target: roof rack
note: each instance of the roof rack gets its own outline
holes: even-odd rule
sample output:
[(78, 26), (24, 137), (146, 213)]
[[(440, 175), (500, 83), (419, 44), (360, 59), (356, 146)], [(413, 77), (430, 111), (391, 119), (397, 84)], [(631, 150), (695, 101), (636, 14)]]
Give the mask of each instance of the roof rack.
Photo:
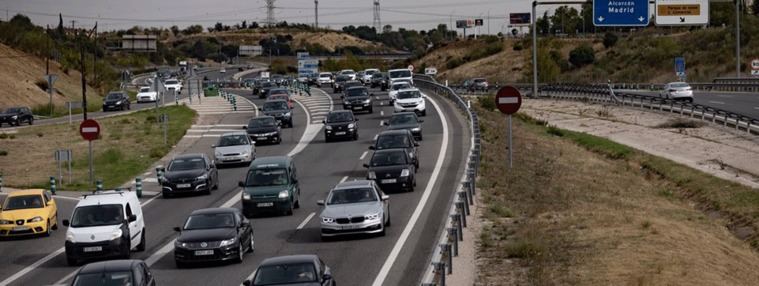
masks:
[(87, 194), (83, 195), (83, 198), (87, 198), (89, 196), (103, 195), (107, 195), (118, 194), (122, 196), (125, 191), (131, 192), (131, 187), (126, 187), (128, 188), (118, 188), (106, 190), (96, 191), (98, 190), (92, 191), (92, 193), (91, 194)]

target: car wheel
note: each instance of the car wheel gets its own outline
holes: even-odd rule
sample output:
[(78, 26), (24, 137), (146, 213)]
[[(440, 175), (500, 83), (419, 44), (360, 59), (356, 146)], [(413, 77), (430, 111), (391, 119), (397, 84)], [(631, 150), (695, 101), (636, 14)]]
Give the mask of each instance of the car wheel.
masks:
[(249, 253), (253, 253), (255, 249), (255, 244), (252, 232), (251, 231), (250, 238), (250, 242), (249, 247), (247, 252)]
[(688, 101), (689, 103), (693, 103), (694, 99), (693, 98), (689, 98)]
[(145, 229), (142, 230), (142, 231), (140, 243), (138, 245), (136, 249), (138, 251), (145, 251), (146, 247), (146, 238)]
[(121, 255), (123, 259), (128, 259), (130, 258), (131, 246), (131, 242), (127, 239), (125, 243), (123, 244), (122, 255)]
[(421, 112), (421, 116), (426, 116), (426, 109)]
[(126, 108), (127, 106), (127, 110), (131, 110), (131, 104), (127, 104)]
[(176, 268), (182, 269), (180, 268), (186, 268), (187, 266), (186, 264), (178, 260), (175, 260)]
[(236, 263), (242, 263), (244, 259), (244, 251), (243, 244), (241, 243), (239, 243), (238, 252), (238, 256), (235, 260)]
[(285, 214), (289, 216), (292, 216), (293, 214), (293, 207), (294, 203), (291, 203), (289, 206), (288, 210), (286, 210)]
[(328, 143), (330, 142), (330, 140), (329, 136), (325, 136), (325, 142)]
[(300, 208), (299, 200), (300, 199), (296, 200), (294, 204), (294, 208)]
[(359, 137), (358, 132), (355, 132), (353, 138), (354, 141), (357, 141)]
[(385, 224), (385, 226), (390, 226), (391, 224), (391, 214), (390, 216), (389, 207), (388, 209), (387, 216), (387, 220)]
[(171, 195), (165, 192), (162, 192), (162, 196), (165, 200), (166, 199), (171, 197)]
[(14, 124), (16, 125), (14, 126), (20, 126), (21, 122), (20, 119), (17, 119)]
[(30, 118), (28, 122), (30, 124), (28, 125), (33, 125), (33, 121), (34, 121), (33, 117), (31, 118)]
[(79, 262), (77, 259), (73, 258), (67, 256), (66, 261), (68, 266), (78, 266)]
[(386, 234), (386, 230), (384, 225), (382, 225), (382, 228), (381, 232), (378, 233), (379, 236), (385, 236)]
[(52, 233), (52, 231), (49, 219), (48, 219), (46, 227), (46, 232), (44, 234), (45, 237), (49, 237)]
[(369, 112), (370, 114), (373, 113), (373, 107), (370, 107)]

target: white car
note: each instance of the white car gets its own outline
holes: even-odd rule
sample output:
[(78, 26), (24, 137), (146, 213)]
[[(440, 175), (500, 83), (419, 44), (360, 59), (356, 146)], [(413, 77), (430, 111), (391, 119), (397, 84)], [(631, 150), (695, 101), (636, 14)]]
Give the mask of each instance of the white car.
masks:
[(396, 96), (396, 99), (393, 105), (394, 107), (394, 112), (414, 112), (421, 116), (426, 116), (426, 105), (425, 100), (422, 94), (419, 89), (412, 88), (410, 89), (405, 89), (399, 90)]
[(375, 68), (372, 68), (364, 70), (364, 74), (362, 79), (359, 79), (365, 84), (367, 84), (371, 82), (372, 77), (374, 73), (376, 73), (380, 72), (380, 70)]
[(406, 80), (413, 84), (413, 75), (411, 71), (407, 69), (394, 69), (388, 71), (388, 77), (391, 83), (395, 81), (402, 80)]
[(250, 140), (247, 132), (241, 131), (239, 132), (235, 132), (225, 133), (221, 136), (216, 144), (211, 146), (214, 150), (214, 161), (217, 166), (237, 164), (243, 164), (246, 166), (255, 159), (256, 155), (255, 142)]
[(137, 101), (137, 103), (150, 102), (154, 102), (160, 99), (157, 92), (153, 91), (152, 92), (150, 87), (141, 87), (139, 90), (138, 94), (136, 95)]
[(413, 87), (410, 82), (406, 81), (396, 81), (395, 83), (394, 81), (390, 87), (388, 94), (390, 98), (390, 102), (391, 104), (395, 102), (397, 95), (398, 91), (400, 90), (413, 88)]
[(144, 218), (140, 202), (135, 193), (130, 191), (101, 191), (93, 194), (84, 195), (77, 203), (72, 213), (70, 220), (63, 220), (63, 225), (68, 228), (66, 233), (65, 250), (66, 258), (69, 265), (78, 265), (82, 260), (116, 257), (128, 259), (133, 250), (144, 251), (146, 247)]
[(345, 69), (340, 72), (341, 75), (346, 75), (352, 78), (350, 79), (352, 80), (356, 80), (356, 72), (354, 70), (350, 69)]
[(327, 72), (323, 72), (319, 74), (317, 82), (318, 86), (327, 85), (329, 85), (334, 82), (334, 77), (332, 74), (332, 73)]
[(678, 100), (683, 100), (693, 102), (693, 92), (691, 88), (687, 83), (683, 82), (672, 82), (665, 85), (664, 89), (660, 93), (660, 97), (669, 99)]
[(218, 71), (221, 73), (226, 73), (226, 69), (224, 68), (222, 68)]
[(181, 94), (182, 84), (178, 79), (167, 79), (164, 83), (164, 87), (165, 87), (167, 91), (176, 91), (177, 94)]

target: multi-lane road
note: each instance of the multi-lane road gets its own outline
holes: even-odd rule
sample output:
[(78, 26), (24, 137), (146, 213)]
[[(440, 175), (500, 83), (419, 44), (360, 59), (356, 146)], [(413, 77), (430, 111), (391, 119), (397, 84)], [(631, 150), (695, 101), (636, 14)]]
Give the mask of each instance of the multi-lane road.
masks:
[[(385, 237), (358, 236), (322, 243), (320, 236), (317, 200), (324, 199), (331, 187), (342, 181), (365, 178), (366, 172), (362, 165), (372, 156), (368, 148), (382, 128), (381, 123), (393, 113), (386, 93), (374, 90), (374, 114), (359, 114), (359, 141), (324, 142), (321, 125), (313, 114), (324, 111), (324, 101), (334, 109), (342, 109), (339, 96), (314, 90), (312, 98), (299, 97), (294, 111), (295, 127), (283, 129), (283, 142), (279, 145), (258, 146), (257, 156), (290, 155), (294, 157), (302, 190), (301, 207), (291, 216), (277, 216), (251, 219), (255, 231), (256, 251), (241, 264), (210, 264), (188, 269), (176, 269), (173, 259), (173, 241), (177, 235), (171, 228), (180, 225), (193, 210), (211, 207), (241, 207), (238, 183), (246, 173), (245, 168), (221, 168), (219, 189), (206, 196), (194, 196), (166, 199), (157, 196), (143, 198), (147, 238), (147, 251), (134, 253), (131, 257), (145, 260), (153, 270), (159, 285), (239, 285), (263, 259), (273, 256), (308, 253), (318, 254), (332, 269), (337, 282), (342, 285), (417, 285), (435, 247), (434, 243), (447, 213), (447, 208), (464, 168), (463, 164), (470, 140), (465, 122), (449, 101), (429, 93), (423, 138), (420, 149), (421, 166), (417, 176), (418, 186), (414, 193), (390, 193), (393, 225), (389, 227)], [(68, 283), (76, 267), (67, 267), (63, 250), (66, 228), (61, 228), (50, 237), (0, 241), (0, 251), (5, 262), (0, 269), (0, 285), (46, 285)], [(231, 113), (222, 117), (217, 126), (242, 126), (253, 114)], [(202, 136), (186, 151), (212, 154), (211, 146), (217, 138), (213, 136)], [(69, 217), (77, 199), (58, 197), (60, 218)], [(236, 91), (260, 107), (262, 101), (251, 96), (249, 89)], [(319, 132), (313, 139), (303, 134)], [(314, 100), (328, 95), (332, 100)]]

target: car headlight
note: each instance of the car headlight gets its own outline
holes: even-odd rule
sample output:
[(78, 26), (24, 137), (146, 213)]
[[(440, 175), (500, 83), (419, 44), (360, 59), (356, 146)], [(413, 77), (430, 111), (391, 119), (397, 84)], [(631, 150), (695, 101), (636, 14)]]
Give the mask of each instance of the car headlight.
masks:
[(373, 214), (365, 215), (365, 220), (367, 221), (371, 221), (379, 219), (380, 215), (379, 213), (377, 213)]
[(13, 221), (10, 220), (0, 219), (0, 225), (7, 224), (13, 224)]
[(376, 173), (373, 171), (369, 171), (367, 175), (367, 177), (369, 180), (373, 180), (376, 179)]
[(220, 152), (216, 152), (214, 153), (215, 157), (221, 157), (224, 155)]
[(356, 126), (352, 123), (348, 125), (349, 130), (350, 129), (352, 129)]
[(248, 156), (250, 152), (251, 151), (249, 151), (245, 150), (247, 151), (242, 151), (240, 154), (243, 156)]
[(74, 235), (72, 233), (68, 232), (67, 231), (66, 237), (66, 241), (70, 242), (74, 242)]
[(111, 240), (120, 238), (121, 237), (123, 233), (121, 229), (115, 229), (111, 234)]
[(175, 241), (175, 247), (185, 248), (189, 245), (187, 243), (178, 241)]
[(208, 179), (208, 175), (207, 174), (203, 174), (205, 175), (202, 175), (196, 178), (197, 181), (201, 181), (206, 180)]
[(289, 117), (293, 114), (290, 112), (286, 112), (288, 113), (284, 113), (283, 116), (285, 117)]
[(335, 219), (333, 218), (325, 217), (321, 217), (322, 221), (322, 223), (330, 224), (335, 222)]
[(28, 221), (30, 222), (39, 222), (43, 221), (43, 218), (40, 216), (37, 216), (33, 217), (33, 218)]
[(251, 196), (250, 194), (246, 192), (242, 192), (242, 196), (243, 200), (251, 200)]
[(236, 242), (236, 238), (231, 238), (226, 240), (222, 240), (220, 244), (220, 247), (228, 246), (234, 244)]
[(332, 130), (332, 126), (327, 125), (326, 127), (325, 125), (325, 129), (328, 130)]
[(19, 118), (18, 117), (17, 115), (14, 115), (10, 118), (15, 119)]
[(122, 102), (123, 101), (118, 101), (114, 104), (116, 105), (120, 105)]
[(284, 190), (280, 192), (279, 191), (278, 198), (283, 199), (288, 198), (289, 196), (289, 192), (288, 190)]
[(403, 169), (400, 175), (401, 177), (405, 177), (409, 176), (410, 172), (410, 170), (408, 169)]
[(409, 157), (414, 158), (414, 153), (413, 152), (409, 152)]
[(418, 132), (422, 130), (418, 127), (414, 128), (412, 128), (411, 131), (414, 132)]

